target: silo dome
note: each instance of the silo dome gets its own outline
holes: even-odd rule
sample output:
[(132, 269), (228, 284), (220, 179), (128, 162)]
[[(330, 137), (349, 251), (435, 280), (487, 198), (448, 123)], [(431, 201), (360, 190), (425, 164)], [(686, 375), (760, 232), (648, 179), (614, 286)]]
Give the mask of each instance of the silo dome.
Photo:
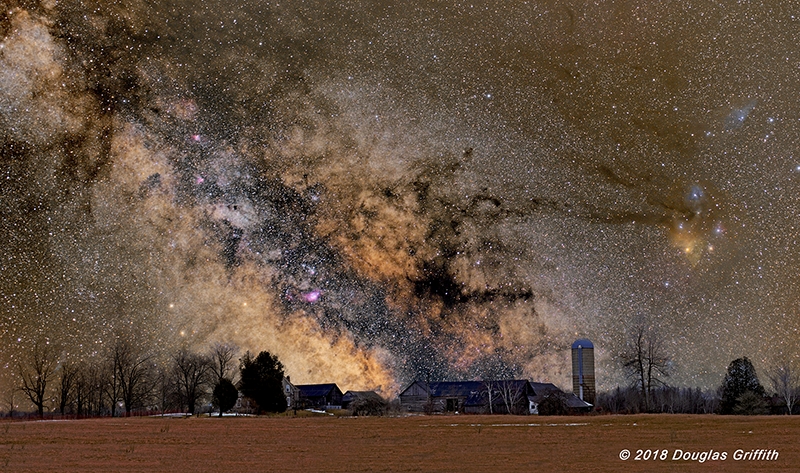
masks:
[(593, 345), (591, 341), (587, 339), (580, 339), (575, 341), (572, 345), (572, 349), (583, 348), (589, 348), (594, 349)]

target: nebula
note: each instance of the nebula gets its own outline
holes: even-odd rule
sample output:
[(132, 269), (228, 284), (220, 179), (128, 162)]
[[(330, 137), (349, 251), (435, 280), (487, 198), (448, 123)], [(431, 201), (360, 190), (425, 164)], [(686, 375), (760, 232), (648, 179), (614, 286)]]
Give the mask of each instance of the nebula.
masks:
[(600, 2), (479, 2), (461, 6), (420, 2), (195, 2), (12, 0), (0, 15), (0, 121), (2, 201), (0, 358), (3, 384), (13, 386), (16, 361), (38, 339), (46, 336), (72, 357), (90, 358), (121, 333), (136, 333), (137, 343), (166, 355), (183, 346), (201, 350), (218, 341), (277, 354), (295, 383), (336, 382), (344, 389), (378, 389), (391, 394), (415, 378), (456, 380), (522, 376), (569, 388), (569, 346), (575, 338), (591, 338), (596, 346), (599, 389), (627, 383), (616, 359), (634, 318), (659, 326), (674, 354), (673, 383), (714, 388), (731, 359), (746, 355), (764, 369), (778, 355), (797, 359), (796, 244), (798, 111), (792, 93), (799, 80), (790, 9), (733, 4), (725, 15), (711, 1), (690, 7)]

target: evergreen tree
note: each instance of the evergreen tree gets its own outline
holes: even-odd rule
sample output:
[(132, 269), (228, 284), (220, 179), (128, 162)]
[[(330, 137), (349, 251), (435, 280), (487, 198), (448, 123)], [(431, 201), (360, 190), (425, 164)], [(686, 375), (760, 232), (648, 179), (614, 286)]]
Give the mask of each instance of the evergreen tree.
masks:
[(238, 398), (238, 390), (230, 380), (224, 377), (219, 379), (213, 390), (213, 395), (212, 402), (219, 410), (219, 415), (220, 417), (227, 411), (234, 407)]
[[(743, 357), (732, 361), (729, 366), (724, 381), (720, 388), (721, 401), (720, 402), (720, 414), (751, 414), (760, 413), (760, 408), (753, 411), (743, 408), (753, 405), (753, 396), (750, 395), (746, 396), (743, 395), (750, 393), (763, 399), (765, 391), (759, 381), (754, 367), (747, 357)], [(740, 404), (742, 400), (747, 400), (747, 406)]]
[(769, 414), (769, 407), (766, 401), (762, 395), (759, 395), (752, 391), (747, 391), (736, 399), (736, 404), (733, 409), (733, 414), (742, 415), (764, 415)]
[(284, 367), (277, 357), (263, 350), (255, 359), (248, 351), (241, 360), (240, 373), (241, 377), (240, 386), (241, 393), (256, 402), (259, 412), (284, 412), (287, 407), (287, 401), (282, 388), (282, 381), (284, 377)]

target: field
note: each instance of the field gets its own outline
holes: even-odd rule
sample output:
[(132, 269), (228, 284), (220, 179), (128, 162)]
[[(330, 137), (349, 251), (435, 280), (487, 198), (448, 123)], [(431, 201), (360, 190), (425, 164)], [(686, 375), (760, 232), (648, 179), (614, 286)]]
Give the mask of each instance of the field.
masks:
[[(405, 471), (434, 472), (498, 472), (502, 468), (517, 471), (704, 471), (798, 471), (800, 461), (800, 417), (779, 416), (749, 417), (664, 415), (556, 417), (462, 416), (420, 416), (389, 418), (308, 417), (126, 418), (56, 421), (0, 422), (0, 471), (7, 472), (355, 472)], [(737, 460), (739, 454), (767, 456), (758, 449), (777, 451), (777, 459)], [(619, 459), (622, 449), (631, 450), (631, 459)], [(648, 460), (635, 460), (639, 449)], [(726, 459), (712, 460), (715, 451)]]

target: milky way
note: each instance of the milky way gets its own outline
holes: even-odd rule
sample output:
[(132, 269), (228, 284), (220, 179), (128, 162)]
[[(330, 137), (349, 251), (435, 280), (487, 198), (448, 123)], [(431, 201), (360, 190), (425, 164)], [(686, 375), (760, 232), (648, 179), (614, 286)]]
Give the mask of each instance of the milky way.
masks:
[(616, 359), (634, 319), (657, 326), (674, 358), (672, 384), (707, 387), (718, 386), (731, 359), (748, 355), (761, 370), (779, 358), (797, 359), (797, 236), (800, 124), (800, 10), (790, 2), (663, 4), (656, 2), (308, 2), (188, 2), (11, 0), (0, 14), (0, 139), (2, 143), (0, 347), (4, 384), (12, 385), (16, 362), (36, 340), (47, 337), (69, 357), (90, 358), (122, 333), (163, 354), (185, 345), (200, 350), (218, 340), (277, 354), (297, 382), (335, 382), (345, 389), (377, 388), (390, 393), (416, 377), (457, 380), (518, 375), (569, 387), (569, 346), (575, 338), (590, 338), (596, 346), (600, 389), (626, 382)]

